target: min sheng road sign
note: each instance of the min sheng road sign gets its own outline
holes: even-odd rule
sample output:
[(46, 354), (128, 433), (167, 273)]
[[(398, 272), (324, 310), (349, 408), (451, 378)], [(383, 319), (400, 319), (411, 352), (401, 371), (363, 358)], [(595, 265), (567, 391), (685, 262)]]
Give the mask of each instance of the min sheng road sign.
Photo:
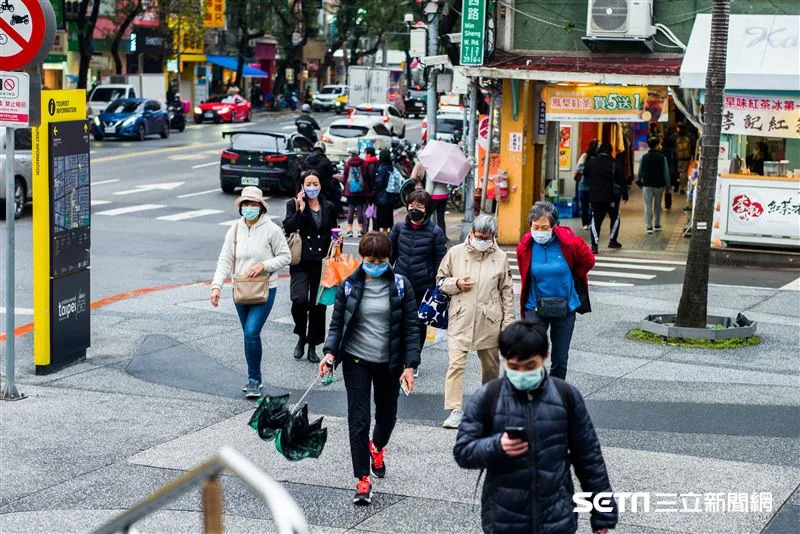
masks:
[(45, 16), (39, 0), (0, 0), (0, 70), (15, 70), (24, 67), (32, 62), (40, 51), (45, 41), (46, 27)]
[(29, 125), (30, 94), (29, 87), (29, 74), (21, 72), (4, 72), (0, 71), (0, 127), (23, 128)]
[(461, 65), (482, 65), (484, 60), (486, 0), (463, 0), (462, 9), (461, 30), (462, 36), (460, 61)]

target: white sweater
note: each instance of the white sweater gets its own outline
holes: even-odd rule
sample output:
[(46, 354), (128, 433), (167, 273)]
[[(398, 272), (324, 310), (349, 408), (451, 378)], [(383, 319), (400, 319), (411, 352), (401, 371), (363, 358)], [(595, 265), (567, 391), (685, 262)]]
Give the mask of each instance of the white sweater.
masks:
[[(267, 216), (263, 216), (260, 220), (249, 229), (242, 218), (228, 230), (221, 250), (211, 288), (221, 288), (225, 279), (231, 276), (244, 276), (255, 263), (263, 263), (266, 273), (273, 273), (291, 264), (291, 253), (282, 229), (278, 226)], [(269, 288), (276, 287), (278, 282), (277, 277), (271, 275)], [(236, 265), (233, 265), (234, 259), (234, 239), (237, 239), (236, 250)]]

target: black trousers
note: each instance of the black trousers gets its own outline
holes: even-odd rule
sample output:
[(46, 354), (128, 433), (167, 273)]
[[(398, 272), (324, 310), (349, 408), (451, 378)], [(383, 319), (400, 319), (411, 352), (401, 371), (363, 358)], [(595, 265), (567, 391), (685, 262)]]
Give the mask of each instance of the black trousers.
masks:
[(448, 201), (447, 197), (442, 199), (434, 200), (434, 204), (437, 216), (437, 223), (446, 237), (447, 236), (446, 231), (445, 214)]
[[(424, 347), (426, 341), (427, 333), (427, 325), (421, 320), (419, 321), (420, 341), (420, 353)], [(425, 291), (420, 291), (418, 294), (415, 288), (415, 294), (417, 302), (417, 311), (420, 307), (425, 295)]]
[(585, 226), (589, 226), (591, 223), (591, 211), (588, 191), (580, 191), (579, 196), (581, 213), (582, 225)]
[(324, 343), (325, 338), (326, 306), (316, 304), (316, 299), (321, 277), (322, 261), (302, 261), (301, 263), (290, 268), (290, 298), (292, 303), (291, 312), (295, 324), (294, 333), (307, 343), (311, 345), (319, 345)]
[(388, 363), (374, 363), (358, 359), (348, 354), (342, 364), (344, 380), (347, 393), (349, 437), (354, 477), (359, 478), (370, 475), (370, 459), (369, 448), (371, 416), (370, 394), (374, 393), (375, 415), (375, 423), (372, 435), (372, 440), (378, 450), (383, 449), (388, 443), (397, 420), (397, 409), (400, 386), (398, 373), (391, 373)]
[(592, 245), (597, 245), (601, 228), (606, 215), (608, 214), (611, 226), (610, 235), (610, 241), (616, 241), (619, 233), (619, 226), (620, 222), (619, 213), (619, 201), (614, 202), (591, 202), (592, 213), (591, 232), (591, 239)]
[(669, 188), (665, 188), (664, 193), (664, 209), (666, 210), (670, 210), (672, 205), (672, 195)]

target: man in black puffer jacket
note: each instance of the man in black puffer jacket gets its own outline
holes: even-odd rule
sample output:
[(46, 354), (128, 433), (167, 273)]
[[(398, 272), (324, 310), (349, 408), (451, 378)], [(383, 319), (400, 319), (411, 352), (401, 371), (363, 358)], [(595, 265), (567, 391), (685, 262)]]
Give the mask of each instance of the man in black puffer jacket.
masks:
[[(584, 492), (612, 492), (598, 439), (581, 395), (576, 388), (557, 378), (549, 376), (544, 366), (549, 347), (546, 333), (537, 322), (517, 321), (501, 332), (499, 343), (505, 369), (505, 376), (487, 384), (470, 399), (465, 411), (454, 449), (455, 460), (463, 468), (487, 470), (482, 496), (482, 526), (485, 533), (520, 534), (564, 534), (577, 532), (578, 519), (573, 500), (574, 488), (570, 471), (571, 463)], [(617, 524), (617, 504), (612, 500), (612, 512), (592, 511), (591, 526), (594, 534), (605, 534)], [(508, 427), (522, 427), (515, 431)]]

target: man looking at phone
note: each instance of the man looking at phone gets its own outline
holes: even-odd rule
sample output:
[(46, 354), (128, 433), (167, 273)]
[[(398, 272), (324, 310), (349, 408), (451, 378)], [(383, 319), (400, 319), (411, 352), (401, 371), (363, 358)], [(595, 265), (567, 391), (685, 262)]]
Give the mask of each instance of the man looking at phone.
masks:
[[(472, 396), (466, 408), (454, 449), (455, 460), (461, 468), (487, 470), (482, 495), (482, 526), (485, 533), (515, 533), (560, 534), (577, 532), (578, 514), (574, 512), (573, 496), (575, 492), (570, 471), (571, 464), (584, 492), (612, 492), (598, 438), (581, 395), (575, 387), (549, 374), (544, 366), (549, 350), (548, 336), (540, 323), (519, 320), (500, 333), (499, 344), (506, 376), (489, 383)], [(617, 525), (617, 502), (612, 500), (610, 512), (592, 511), (591, 527), (594, 534), (605, 534)]]
[(444, 428), (458, 428), (462, 415), (463, 380), (467, 357), (470, 351), (477, 351), (481, 366), (482, 384), (499, 377), (498, 336), (502, 329), (515, 319), (513, 288), (510, 266), (507, 255), (496, 243), (497, 221), (489, 215), (480, 215), (474, 219), (471, 231), (465, 242), (451, 248), (441, 262), (437, 276), (437, 283), (441, 283), (442, 290), (451, 296), (449, 308), (448, 341), (449, 364), (445, 385), (445, 410), (451, 412), (443, 424)]

